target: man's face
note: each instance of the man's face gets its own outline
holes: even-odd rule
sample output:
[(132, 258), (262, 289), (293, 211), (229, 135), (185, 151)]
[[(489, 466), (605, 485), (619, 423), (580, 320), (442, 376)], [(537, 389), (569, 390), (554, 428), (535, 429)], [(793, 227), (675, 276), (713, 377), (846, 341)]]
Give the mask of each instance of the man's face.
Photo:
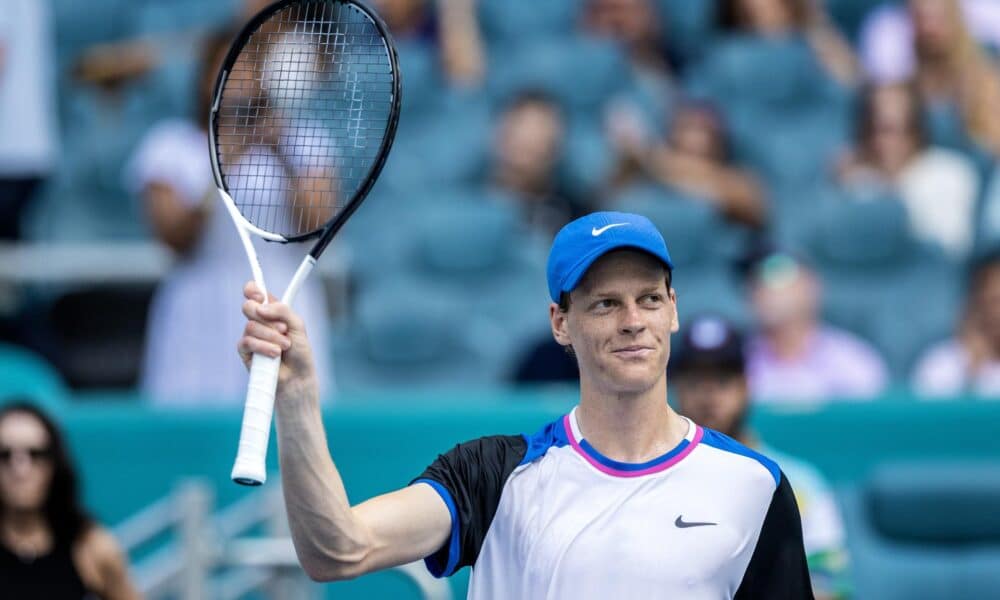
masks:
[(743, 374), (724, 369), (699, 367), (691, 369), (673, 376), (670, 382), (671, 394), (680, 413), (690, 418), (698, 424), (736, 438), (740, 437), (748, 405), (748, 389), (746, 379)]
[(562, 312), (555, 303), (549, 308), (554, 337), (562, 345), (571, 345), (577, 358), (582, 379), (606, 394), (635, 394), (647, 391), (664, 378), (668, 359), (670, 334), (679, 328), (674, 293), (667, 288), (665, 267), (658, 260), (643, 252), (620, 249), (605, 255), (593, 264), (577, 288), (571, 293), (569, 311)]

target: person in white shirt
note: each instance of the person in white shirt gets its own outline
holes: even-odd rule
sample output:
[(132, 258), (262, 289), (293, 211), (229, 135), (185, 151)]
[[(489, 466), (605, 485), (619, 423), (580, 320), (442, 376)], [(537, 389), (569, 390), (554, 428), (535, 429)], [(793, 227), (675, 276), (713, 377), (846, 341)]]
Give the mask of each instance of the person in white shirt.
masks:
[(914, 369), (912, 384), (915, 391), (924, 398), (953, 398), (966, 395), (995, 399), (1000, 398), (1000, 247), (994, 246), (976, 258), (970, 269), (966, 308), (958, 332), (952, 338), (939, 343), (926, 350)]
[[(243, 327), (238, 312), (241, 300), (239, 292), (249, 268), (233, 224), (221, 205), (211, 169), (205, 125), (217, 70), (234, 35), (222, 31), (206, 39), (199, 83), (196, 120), (169, 120), (156, 124), (145, 136), (125, 170), (126, 186), (141, 198), (154, 233), (173, 253), (177, 262), (158, 287), (150, 308), (140, 388), (154, 403), (166, 405), (238, 405), (245, 396), (247, 376), (239, 361), (232, 356), (231, 341)], [(303, 287), (296, 304), (313, 329), (318, 362), (328, 368), (331, 362), (326, 333), (328, 325), (325, 298), (318, 280), (310, 280)], [(257, 244), (257, 251), (264, 271), (275, 290), (284, 287), (292, 277), (303, 251), (291, 245)], [(322, 392), (330, 392), (329, 368), (322, 369)]]
[(860, 109), (857, 119), (855, 146), (839, 165), (839, 181), (855, 198), (878, 197), (884, 190), (898, 194), (907, 209), (911, 228), (919, 238), (939, 245), (955, 259), (962, 259), (971, 248), (976, 199), (979, 192), (979, 177), (973, 162), (960, 153), (930, 144), (923, 126), (923, 106), (914, 86), (907, 84), (888, 84), (868, 87), (861, 92)]
[(20, 221), (25, 208), (33, 198), (40, 184), (53, 169), (57, 156), (58, 139), (56, 116), (54, 36), (50, 13), (50, 3), (46, 0), (7, 0), (0, 11), (0, 240), (21, 238)]

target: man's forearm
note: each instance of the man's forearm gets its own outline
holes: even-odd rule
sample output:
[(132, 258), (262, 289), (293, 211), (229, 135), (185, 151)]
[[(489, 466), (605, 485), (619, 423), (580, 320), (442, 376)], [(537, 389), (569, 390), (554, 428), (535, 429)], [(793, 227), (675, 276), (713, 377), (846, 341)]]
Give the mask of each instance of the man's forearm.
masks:
[(367, 553), (370, 545), (366, 528), (353, 514), (343, 483), (330, 455), (322, 422), (318, 399), (311, 393), (309, 398), (279, 399), (276, 405), (279, 456), (283, 489), (292, 537), (299, 559), (307, 573), (314, 579), (327, 580), (353, 576), (357, 574), (355, 570)]

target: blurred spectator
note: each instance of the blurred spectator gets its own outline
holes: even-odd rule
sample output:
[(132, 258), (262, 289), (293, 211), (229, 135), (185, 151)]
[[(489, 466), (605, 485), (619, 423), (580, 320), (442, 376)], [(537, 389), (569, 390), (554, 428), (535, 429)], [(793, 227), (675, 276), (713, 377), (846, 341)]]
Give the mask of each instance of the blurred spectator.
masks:
[(1000, 3), (989, 0), (910, 0), (905, 8), (888, 7), (877, 10), (866, 20), (861, 33), (861, 50), (865, 69), (870, 77), (882, 82), (894, 82), (915, 79), (924, 102), (939, 120), (952, 120), (952, 112), (957, 121), (953, 126), (964, 132), (934, 131), (935, 139), (950, 141), (968, 136), (993, 153), (1000, 153), (1000, 88), (1000, 72), (996, 63), (978, 43), (976, 38), (1000, 48)]
[(621, 130), (611, 132), (624, 157), (616, 178), (616, 185), (628, 184), (636, 176), (644, 176), (663, 186), (677, 191), (696, 200), (711, 203), (727, 219), (756, 227), (763, 226), (766, 218), (766, 204), (761, 187), (752, 173), (736, 166), (732, 162), (723, 117), (712, 105), (704, 102), (685, 101), (676, 110), (666, 137), (647, 146), (629, 131)]
[(9, 0), (0, 11), (0, 241), (20, 239), (21, 216), (43, 180), (53, 169), (56, 158), (57, 132), (54, 82), (54, 38), (50, 13), (50, 3), (46, 0)]
[[(449, 0), (432, 2), (428, 0), (374, 0), (374, 6), (397, 40), (420, 41), (438, 45), (440, 64), (449, 82), (455, 84), (478, 84), (485, 73), (485, 59), (473, 0)], [(427, 7), (433, 3), (433, 12)]]
[(852, 84), (857, 78), (857, 64), (851, 47), (830, 21), (821, 1), (812, 0), (720, 0), (717, 26), (720, 31), (730, 33), (750, 33), (767, 37), (778, 37), (794, 34), (803, 34), (829, 75), (842, 84)]
[(543, 92), (526, 90), (514, 97), (503, 109), (497, 121), (489, 178), (493, 187), (511, 196), (520, 203), (525, 220), (534, 227), (554, 233), (573, 217), (576, 209), (568, 191), (561, 184), (559, 168), (564, 149), (565, 123), (562, 111), (553, 98)]
[[(247, 374), (241, 362), (233, 355), (230, 339), (238, 338), (243, 326), (240, 291), (249, 274), (246, 258), (231, 221), (219, 200), (206, 150), (208, 142), (205, 127), (217, 71), (234, 36), (232, 32), (222, 32), (209, 37), (204, 46), (197, 93), (197, 109), (191, 120), (168, 120), (155, 125), (144, 138), (125, 170), (126, 186), (141, 197), (155, 235), (175, 253), (176, 265), (159, 287), (150, 306), (140, 386), (157, 403), (224, 402), (238, 404), (245, 392)], [(328, 323), (324, 295), (318, 279), (307, 282), (295, 303), (308, 324), (320, 365), (331, 363), (327, 341)], [(286, 286), (302, 257), (301, 249), (286, 245), (257, 244), (257, 251), (268, 281), (275, 290)], [(319, 370), (324, 377), (331, 369), (325, 368)]]
[(829, 399), (869, 398), (882, 392), (888, 383), (888, 372), (885, 362), (870, 345), (850, 333), (822, 323), (819, 317), (821, 282), (802, 260), (783, 252), (770, 252), (753, 263), (749, 276), (749, 293), (759, 332), (750, 339), (747, 347), (749, 380), (752, 396), (759, 401), (802, 402)]
[(917, 393), (926, 397), (951, 397), (967, 394), (996, 398), (1000, 396), (1000, 247), (995, 246), (974, 260), (970, 268), (965, 311), (955, 336), (928, 349), (918, 362), (913, 375), (912, 385)]
[(140, 597), (129, 578), (125, 557), (113, 537), (87, 515), (79, 504), (77, 492), (77, 477), (60, 432), (49, 417), (29, 403), (12, 403), (0, 409), (0, 587), (4, 598), (60, 600), (98, 597), (108, 600), (127, 600)]
[(718, 317), (705, 315), (693, 318), (679, 336), (668, 366), (672, 393), (671, 398), (679, 412), (700, 425), (725, 434), (775, 460), (792, 484), (801, 516), (804, 542), (815, 596), (819, 600), (846, 598), (849, 586), (847, 579), (847, 553), (843, 523), (834, 495), (821, 473), (811, 465), (768, 447), (748, 428), (750, 396), (746, 373), (746, 364), (742, 334), (726, 321)]
[(897, 193), (905, 204), (913, 231), (920, 238), (938, 244), (954, 257), (961, 258), (969, 251), (973, 238), (973, 221), (979, 182), (977, 171), (971, 160), (957, 152), (930, 145), (923, 127), (921, 102), (914, 86), (905, 84), (888, 84), (866, 88), (861, 95), (853, 152), (840, 164), (840, 182), (861, 197), (877, 195), (884, 188)]
[(664, 21), (652, 0), (588, 0), (585, 5), (581, 21), (585, 32), (617, 41), (626, 51), (631, 68), (634, 90), (611, 103), (608, 116), (612, 129), (624, 129), (635, 130), (638, 137), (645, 139), (649, 132), (661, 129), (663, 120), (670, 112), (675, 93), (674, 70), (664, 34)]
[(590, 34), (614, 39), (622, 44), (627, 53), (635, 75), (644, 79), (651, 79), (656, 85), (670, 86), (671, 68), (660, 15), (656, 7), (651, 0), (587, 0), (582, 17), (583, 29)]

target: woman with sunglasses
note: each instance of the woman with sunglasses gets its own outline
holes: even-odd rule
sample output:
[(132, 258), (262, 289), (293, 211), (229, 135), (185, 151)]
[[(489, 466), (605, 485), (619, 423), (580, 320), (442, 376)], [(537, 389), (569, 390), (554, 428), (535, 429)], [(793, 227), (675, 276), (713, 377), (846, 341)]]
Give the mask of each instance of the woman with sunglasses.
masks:
[(0, 589), (4, 598), (18, 599), (75, 600), (129, 600), (140, 597), (128, 576), (125, 558), (112, 536), (90, 518), (78, 504), (75, 474), (60, 433), (51, 419), (31, 404), (18, 402), (0, 408)]

